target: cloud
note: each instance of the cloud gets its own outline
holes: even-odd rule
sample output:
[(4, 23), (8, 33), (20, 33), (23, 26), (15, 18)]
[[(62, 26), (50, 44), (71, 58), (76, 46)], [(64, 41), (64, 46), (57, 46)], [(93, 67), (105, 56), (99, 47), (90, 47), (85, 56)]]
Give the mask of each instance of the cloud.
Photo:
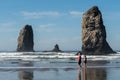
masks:
[(3, 22), (5, 23), (0, 23), (0, 27), (8, 27), (12, 26), (16, 24), (16, 22)]
[(38, 19), (44, 17), (57, 17), (61, 15), (59, 12), (55, 11), (43, 11), (33, 12), (23, 11), (21, 12), (22, 16), (24, 16), (26, 18)]
[(57, 25), (53, 23), (48, 23), (46, 24), (41, 24), (36, 27), (36, 31), (40, 32), (39, 31), (49, 32), (53, 32), (55, 29), (53, 28)]
[(21, 12), (20, 12), (22, 16), (28, 19), (39, 19), (45, 17), (60, 17), (63, 16), (61, 17), (70, 16), (72, 15), (73, 16), (80, 16), (84, 13), (83, 12), (77, 11), (63, 12), (53, 11), (37, 11), (39, 12), (35, 11), (31, 11), (33, 12), (27, 11), (23, 11)]
[(84, 12), (74, 11), (70, 11), (69, 14), (73, 16), (81, 16), (83, 13)]
[(3, 22), (5, 23), (0, 23), (0, 32), (11, 32), (16, 31), (16, 22)]
[(56, 25), (57, 24), (47, 23), (49, 24), (44, 24), (38, 26), (41, 28), (46, 28), (51, 27)]
[(84, 12), (77, 11), (73, 11), (75, 10), (69, 12), (65, 12), (51, 11), (30, 11), (32, 12), (28, 11), (21, 11), (20, 13), (24, 18), (29, 19), (39, 19), (44, 17), (48, 17), (46, 18), (51, 17), (49, 18), (54, 17), (61, 17), (70, 16), (81, 17), (83, 13)]

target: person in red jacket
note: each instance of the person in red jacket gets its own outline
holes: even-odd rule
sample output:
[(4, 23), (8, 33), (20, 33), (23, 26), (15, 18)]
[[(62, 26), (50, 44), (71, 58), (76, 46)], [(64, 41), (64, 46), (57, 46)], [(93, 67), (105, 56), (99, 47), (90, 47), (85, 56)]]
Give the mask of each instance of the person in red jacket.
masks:
[(79, 70), (82, 66), (81, 65), (81, 53), (79, 51), (78, 56), (78, 60)]

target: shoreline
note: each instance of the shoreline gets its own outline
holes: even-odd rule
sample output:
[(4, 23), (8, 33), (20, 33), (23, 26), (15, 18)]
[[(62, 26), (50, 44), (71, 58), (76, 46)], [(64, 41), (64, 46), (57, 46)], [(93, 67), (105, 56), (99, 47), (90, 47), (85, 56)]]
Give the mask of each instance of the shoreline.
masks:
[[(19, 69), (30, 69), (28, 70), (33, 69), (78, 69), (77, 65), (76, 67), (72, 66), (61, 66), (63, 67), (59, 66), (55, 67), (57, 66), (51, 66), (49, 67), (0, 67), (0, 69), (12, 69), (10, 70)], [(87, 66), (88, 69), (99, 68), (120, 68), (120, 66)], [(84, 67), (81, 68), (84, 69)]]

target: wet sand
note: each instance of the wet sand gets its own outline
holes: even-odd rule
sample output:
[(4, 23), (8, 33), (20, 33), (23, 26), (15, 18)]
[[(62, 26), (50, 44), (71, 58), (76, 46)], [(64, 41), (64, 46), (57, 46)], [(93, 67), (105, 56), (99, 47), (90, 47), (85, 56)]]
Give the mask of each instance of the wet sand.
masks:
[(99, 61), (93, 62), (94, 61), (90, 62), (86, 65), (82, 64), (83, 66), (84, 67), (80, 70), (79, 71), (77, 63), (71, 63), (70, 65), (70, 63), (63, 65), (63, 62), (61, 65), (60, 63), (53, 66), (46, 66), (49, 64), (38, 66), (34, 66), (31, 62), (26, 64), (27, 63), (23, 64), (23, 63), (18, 66), (9, 67), (9, 66), (4, 67), (0, 67), (0, 79), (3, 80), (118, 80), (120, 78), (119, 73), (120, 75), (120, 63), (117, 63), (103, 62), (104, 61), (100, 62)]
[(84, 68), (81, 70), (80, 71), (76, 68), (46, 68), (32, 69), (28, 68), (30, 69), (24, 69), (14, 70), (16, 69), (12, 70), (0, 70), (0, 78), (3, 80), (118, 80), (120, 78), (119, 73), (120, 75), (120, 69), (118, 68), (107, 68), (109, 67), (105, 68), (97, 68), (93, 67), (95, 68)]

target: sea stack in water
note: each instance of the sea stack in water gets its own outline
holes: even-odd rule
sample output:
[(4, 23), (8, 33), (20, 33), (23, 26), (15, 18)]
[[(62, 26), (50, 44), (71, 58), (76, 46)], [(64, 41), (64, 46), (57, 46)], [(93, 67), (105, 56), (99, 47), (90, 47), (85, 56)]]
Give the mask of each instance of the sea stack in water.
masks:
[(59, 47), (57, 43), (54, 47), (55, 48), (51, 51), (54, 52), (61, 52), (61, 49), (60, 51)]
[(34, 51), (33, 48), (34, 44), (33, 39), (33, 30), (31, 25), (25, 25), (22, 30), (21, 30), (18, 38), (18, 42), (17, 51), (20, 52), (25, 52), (23, 51), (27, 52)]
[(93, 7), (88, 10), (88, 11), (83, 14), (82, 19), (83, 19), (82, 22), (82, 50), (83, 54), (92, 54), (96, 55), (105, 54), (113, 53), (114, 52), (109, 45), (106, 40), (106, 32), (104, 24), (103, 25), (102, 15), (100, 11), (97, 6), (93, 6)]

